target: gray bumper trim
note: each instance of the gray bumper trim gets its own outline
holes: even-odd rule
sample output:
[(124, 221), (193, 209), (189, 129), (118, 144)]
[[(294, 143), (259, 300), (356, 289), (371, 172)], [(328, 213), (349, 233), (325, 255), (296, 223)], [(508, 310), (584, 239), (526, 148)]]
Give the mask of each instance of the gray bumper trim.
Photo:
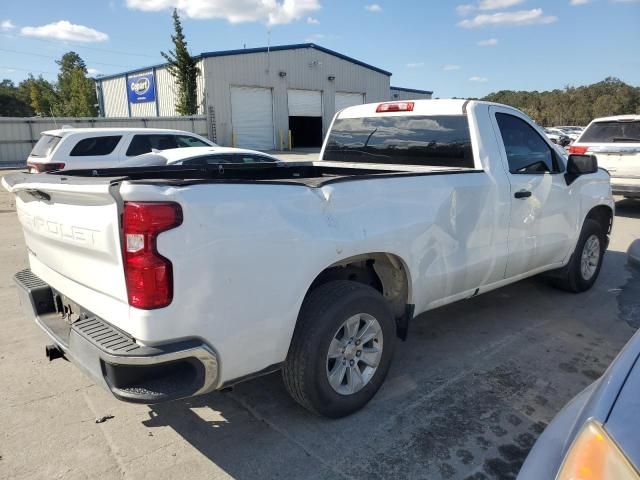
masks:
[[(60, 314), (55, 311), (56, 294), (51, 287), (27, 269), (16, 274), (14, 279), (18, 287), (21, 302), (26, 316), (33, 319), (58, 346), (64, 351), (66, 356), (97, 383), (110, 391), (121, 400), (142, 403), (154, 403), (206, 393), (215, 389), (218, 377), (218, 363), (217, 356), (211, 347), (199, 340), (194, 339), (168, 343), (152, 347), (140, 345), (125, 333), (94, 315), (83, 313), (82, 318), (70, 324), (64, 320)], [(140, 388), (119, 388), (113, 385), (105, 373), (105, 364), (117, 367), (145, 367), (152, 368), (181, 361), (196, 361), (202, 367), (201, 386), (185, 395), (165, 395)]]

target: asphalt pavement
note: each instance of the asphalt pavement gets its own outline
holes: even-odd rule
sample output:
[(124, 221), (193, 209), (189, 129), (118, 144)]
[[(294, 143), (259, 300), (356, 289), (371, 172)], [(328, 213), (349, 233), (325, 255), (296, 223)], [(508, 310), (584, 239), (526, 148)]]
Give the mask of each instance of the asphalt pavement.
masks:
[[(34, 323), (23, 318), (11, 275), (27, 266), (25, 248), (12, 197), (0, 188), (0, 436), (0, 478), (25, 479), (177, 479), (274, 479), (370, 479), (407, 478), (411, 479), (514, 478), (534, 440), (564, 404), (603, 372), (640, 323), (640, 272), (627, 265), (626, 250), (640, 235), (640, 201), (619, 200), (613, 234), (600, 276), (592, 291), (577, 295), (559, 291), (535, 278), (424, 314), (412, 323), (408, 341), (398, 344), (389, 377), (373, 401), (361, 412), (337, 421), (313, 416), (289, 399), (278, 373), (238, 385), (234, 390), (156, 406), (125, 404), (96, 386), (66, 360), (47, 361), (43, 353), (47, 338)], [(96, 418), (114, 416), (99, 424)]]

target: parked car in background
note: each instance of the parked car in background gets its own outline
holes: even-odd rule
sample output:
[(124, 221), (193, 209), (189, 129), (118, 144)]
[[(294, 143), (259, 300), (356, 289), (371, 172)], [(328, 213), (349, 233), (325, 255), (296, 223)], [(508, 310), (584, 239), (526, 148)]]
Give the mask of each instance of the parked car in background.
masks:
[(591, 154), (597, 157), (598, 165), (609, 171), (613, 193), (629, 198), (640, 197), (640, 115), (623, 115), (618, 116), (599, 118), (593, 120), (578, 139), (570, 148), (570, 153), (579, 154)]
[(154, 149), (161, 150), (176, 148), (216, 146), (213, 142), (196, 134), (179, 130), (144, 128), (63, 128), (43, 132), (40, 138), (33, 148), (27, 160), (28, 169), (32, 172), (92, 168), (105, 168), (116, 167), (126, 159), (150, 152)]
[(556, 129), (550, 128), (544, 128), (543, 130), (549, 139), (554, 143), (563, 147), (567, 146), (571, 143), (571, 139), (561, 131)]
[(557, 127), (552, 127), (560, 130), (570, 137), (572, 141), (575, 141), (583, 131), (584, 131), (585, 127), (577, 126), (555, 126)]
[(118, 166), (122, 168), (144, 166), (189, 165), (199, 165), (240, 164), (271, 163), (282, 161), (271, 155), (261, 152), (252, 150), (217, 146), (215, 147), (196, 147), (188, 149), (181, 148), (177, 148), (148, 153), (126, 160)]
[(546, 428), (529, 454), (518, 476), (518, 480), (554, 479), (559, 480), (588, 479), (601, 480), (639, 480), (640, 462), (640, 366), (640, 332), (637, 332), (606, 371), (603, 376), (570, 401)]
[(357, 105), (340, 110), (334, 118), (317, 162), (248, 163), (231, 168), (147, 167), (84, 170), (47, 174), (15, 173), (4, 177), (1, 184), (15, 195), (17, 213), (24, 232), (30, 267), (15, 276), (24, 307), (51, 338), (50, 357), (64, 353), (97, 383), (124, 401), (156, 403), (221, 389), (255, 376), (281, 370), (286, 388), (297, 403), (318, 414), (336, 418), (355, 412), (371, 399), (382, 384), (391, 364), (396, 338), (406, 339), (410, 322), (422, 313), (547, 271), (556, 286), (578, 294), (591, 288), (598, 277), (612, 225), (614, 204), (607, 173), (598, 169), (594, 156), (575, 155), (565, 158), (529, 117), (512, 107), (480, 101), (453, 100), (418, 100)]

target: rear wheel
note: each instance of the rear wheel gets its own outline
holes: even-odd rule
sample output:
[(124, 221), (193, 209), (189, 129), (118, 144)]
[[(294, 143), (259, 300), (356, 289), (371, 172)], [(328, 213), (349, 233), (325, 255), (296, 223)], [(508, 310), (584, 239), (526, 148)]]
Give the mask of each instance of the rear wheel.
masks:
[(351, 414), (364, 406), (375, 394), (382, 384), (390, 366), (395, 338), (395, 321), (382, 295), (376, 290), (368, 286), (348, 281), (333, 281), (320, 286), (308, 295), (303, 304), (287, 358), (283, 368), (283, 377), (286, 388), (295, 400), (310, 411), (325, 416), (335, 418)]
[(606, 246), (606, 234), (601, 225), (593, 219), (587, 219), (584, 224), (575, 250), (569, 263), (564, 268), (553, 273), (552, 282), (559, 288), (577, 293), (585, 291), (591, 288), (595, 282), (601, 268)]

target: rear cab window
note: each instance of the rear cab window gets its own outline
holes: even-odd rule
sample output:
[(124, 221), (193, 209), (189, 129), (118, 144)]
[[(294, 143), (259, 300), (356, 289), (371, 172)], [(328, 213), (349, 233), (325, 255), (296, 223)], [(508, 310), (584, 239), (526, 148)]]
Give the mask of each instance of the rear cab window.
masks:
[(52, 135), (44, 134), (40, 138), (31, 151), (30, 156), (35, 157), (45, 157), (49, 156), (61, 140), (61, 137)]
[(112, 153), (118, 144), (122, 137), (123, 136), (101, 136), (99, 137), (93, 137), (82, 139), (74, 146), (69, 155), (72, 156), (103, 156)]
[(334, 121), (324, 151), (323, 160), (335, 161), (446, 167), (475, 168), (468, 120), (466, 115), (416, 116), (386, 116), (351, 118), (339, 118)]
[(640, 120), (634, 120), (630, 121), (602, 121), (594, 122), (588, 127), (580, 138), (578, 143), (640, 143)]

